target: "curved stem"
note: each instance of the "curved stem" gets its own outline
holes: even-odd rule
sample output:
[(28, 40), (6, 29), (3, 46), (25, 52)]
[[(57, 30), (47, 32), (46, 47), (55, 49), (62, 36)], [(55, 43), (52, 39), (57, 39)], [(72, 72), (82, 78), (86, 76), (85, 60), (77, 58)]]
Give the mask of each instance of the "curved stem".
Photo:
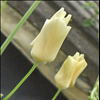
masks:
[(97, 83), (99, 80), (99, 74), (98, 76), (95, 83), (94, 87), (96, 87)]
[(17, 32), (27, 19), (30, 15), (35, 9), (41, 1), (35, 1), (26, 13), (22, 18), (15, 28), (12, 32), (8, 37), (1, 47), (0, 50), (0, 55), (2, 55), (2, 54), (6, 48), (9, 44), (12, 39)]
[(24, 82), (31, 74), (35, 69), (37, 66), (39, 62), (35, 62), (31, 69), (29, 71), (23, 78), (16, 86), (4, 99), (2, 100), (8, 100), (16, 91)]
[(55, 100), (61, 91), (59, 88), (56, 93), (52, 99), (53, 100)]
[[(98, 77), (96, 81), (92, 91), (91, 92), (90, 97), (89, 95), (89, 100), (90, 100), (94, 99), (97, 93), (97, 91), (98, 87), (97, 87), (99, 79), (99, 74)], [(97, 98), (97, 100), (98, 100), (98, 99)]]
[(94, 96), (97, 89), (97, 87), (96, 87), (92, 90), (91, 94), (91, 98), (92, 100)]

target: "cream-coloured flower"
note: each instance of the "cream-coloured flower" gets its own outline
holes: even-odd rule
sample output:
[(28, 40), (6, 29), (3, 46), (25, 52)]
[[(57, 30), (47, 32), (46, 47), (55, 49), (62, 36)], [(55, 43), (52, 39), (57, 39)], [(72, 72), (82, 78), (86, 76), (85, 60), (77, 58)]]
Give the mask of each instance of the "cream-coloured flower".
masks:
[(87, 65), (87, 63), (84, 58), (84, 54), (81, 54), (81, 56), (78, 52), (73, 56), (68, 56), (68, 57), (63, 64), (61, 68), (55, 76), (55, 79), (54, 77), (57, 87), (60, 89), (64, 89), (69, 87), (73, 87), (76, 81), (76, 80), (78, 77), (86, 67)]
[(65, 17), (66, 13), (64, 10), (64, 8), (61, 8), (60, 10), (53, 15), (51, 19), (47, 19), (45, 23), (44, 24), (44, 25), (38, 36), (31, 42), (30, 46), (32, 47), (31, 54), (34, 60), (40, 62), (51, 62), (55, 59), (58, 52), (60, 48), (66, 37), (71, 29), (71, 28), (72, 27), (68, 26), (67, 25), (71, 18), (71, 17), (70, 13), (67, 17)]

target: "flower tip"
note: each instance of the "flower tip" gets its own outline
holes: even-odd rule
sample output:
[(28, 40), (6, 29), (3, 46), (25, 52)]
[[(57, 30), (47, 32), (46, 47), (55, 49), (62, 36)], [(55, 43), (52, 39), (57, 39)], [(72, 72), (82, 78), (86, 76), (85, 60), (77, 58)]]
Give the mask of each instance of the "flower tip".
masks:
[(69, 31), (73, 28), (71, 26), (67, 26), (67, 29), (69, 29)]
[(30, 47), (34, 47), (33, 46), (30, 42)]
[(70, 14), (67, 15), (71, 18), (73, 16)]
[(61, 7), (61, 10), (64, 10), (64, 7)]
[(31, 41), (30, 45), (31, 49), (33, 47), (33, 43)]
[(76, 52), (75, 55), (80, 55), (80, 53), (78, 52)]
[(66, 25), (70, 22), (72, 16), (73, 15), (69, 14), (68, 15), (65, 19)]

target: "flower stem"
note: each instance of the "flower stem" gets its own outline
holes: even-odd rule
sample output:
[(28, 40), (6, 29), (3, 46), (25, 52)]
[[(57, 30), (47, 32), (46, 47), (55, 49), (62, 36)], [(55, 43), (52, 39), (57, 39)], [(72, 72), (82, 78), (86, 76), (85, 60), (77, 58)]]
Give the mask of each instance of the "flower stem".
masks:
[(2, 5), (0, 13), (2, 13), (3, 10), (7, 2), (7, 0), (6, 0), (2, 3), (4, 4)]
[(17, 32), (27, 19), (30, 15), (35, 9), (41, 1), (35, 1), (26, 13), (22, 18), (15, 28), (12, 32), (8, 37), (1, 47), (0, 50), (0, 55), (2, 55), (2, 54), (12, 39)]
[(52, 99), (53, 100), (55, 100), (61, 91), (59, 88), (56, 93)]
[(99, 74), (97, 78), (97, 79), (93, 88), (93, 90), (92, 90), (88, 100), (100, 100), (96, 98), (99, 98), (99, 94), (98, 96), (99, 92), (98, 88), (99, 90), (98, 84), (99, 86)]
[(99, 74), (95, 83), (94, 87), (96, 87), (97, 83), (99, 80)]
[(31, 74), (35, 69), (39, 63), (40, 62), (35, 62), (31, 69), (29, 71), (23, 78), (16, 86), (4, 99), (2, 100), (8, 100), (16, 91), (24, 82)]

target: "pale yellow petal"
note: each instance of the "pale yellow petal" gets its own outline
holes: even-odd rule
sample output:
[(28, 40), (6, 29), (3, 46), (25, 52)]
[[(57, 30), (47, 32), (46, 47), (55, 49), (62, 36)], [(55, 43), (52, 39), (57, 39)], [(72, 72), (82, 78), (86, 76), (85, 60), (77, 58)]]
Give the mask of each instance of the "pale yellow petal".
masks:
[(33, 47), (36, 39), (38, 38), (36, 37), (30, 44), (31, 47)]
[(82, 61), (84, 58), (84, 54), (81, 54), (79, 58), (79, 61)]
[(66, 14), (66, 11), (65, 13), (63, 6), (61, 9), (54, 14), (50, 20), (52, 20), (56, 17), (64, 18)]
[[(47, 19), (44, 24), (41, 30), (43, 34), (43, 30), (46, 31), (45, 27), (48, 23), (49, 25), (50, 20)], [(41, 34), (38, 34), (38, 35), (30, 44), (31, 47), (33, 47), (35, 42), (39, 37)]]
[(87, 66), (87, 62), (84, 60), (83, 60), (79, 62), (76, 67), (72, 78), (71, 80), (70, 87), (73, 87), (76, 81), (76, 80), (78, 77), (86, 67)]
[[(64, 16), (65, 18), (66, 12), (64, 10), (63, 6), (59, 11), (56, 12), (50, 20), (48, 18), (45, 22), (42, 29), (41, 30), (38, 36), (31, 42), (30, 46), (32, 47), (31, 54), (34, 60), (40, 62), (49, 62), (53, 61), (56, 57), (60, 48), (61, 48), (61, 46), (65, 39), (71, 29), (71, 27), (66, 25), (69, 22), (71, 15), (68, 15), (65, 19)], [(63, 19), (64, 18), (64, 21)]]
[(64, 89), (69, 87), (71, 81), (75, 68), (77, 64), (77, 61), (75, 60), (70, 56), (68, 56), (68, 57), (63, 64), (61, 68), (55, 76), (54, 78), (57, 86), (59, 89)]
[(79, 57), (80, 53), (78, 52), (77, 51), (73, 57), (73, 59), (74, 59), (78, 61), (79, 59)]
[(40, 33), (35, 40), (35, 43), (33, 40), (34, 47), (32, 49), (31, 54), (33, 58), (37, 61), (42, 62), (50, 62), (54, 60), (61, 46), (64, 41), (64, 40), (68, 34), (71, 29), (71, 27), (70, 26), (66, 26), (64, 22), (60, 19), (59, 18), (55, 18), (52, 20), (47, 20), (44, 25)]
[(68, 24), (69, 23), (72, 16), (70, 13), (66, 18), (62, 18), (62, 19), (66, 24), (67, 26)]

